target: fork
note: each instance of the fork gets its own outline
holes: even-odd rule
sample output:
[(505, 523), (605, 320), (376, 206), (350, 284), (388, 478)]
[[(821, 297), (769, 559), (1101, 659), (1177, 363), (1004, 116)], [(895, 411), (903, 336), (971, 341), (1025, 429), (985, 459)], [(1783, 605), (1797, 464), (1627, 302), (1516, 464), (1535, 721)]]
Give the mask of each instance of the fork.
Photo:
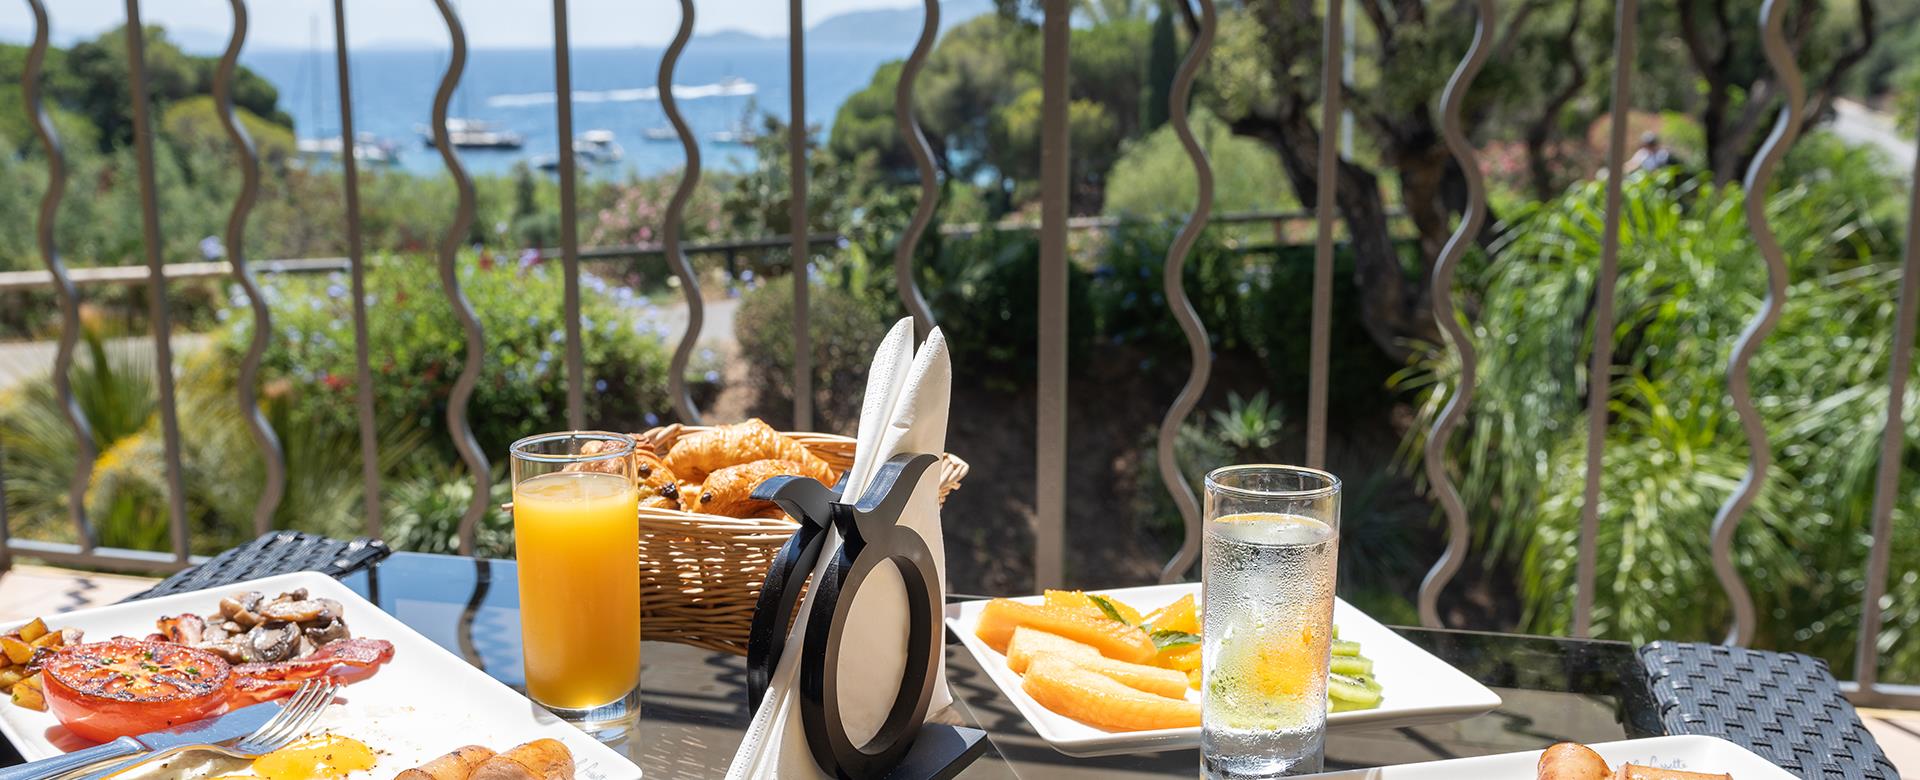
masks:
[(332, 702), (340, 686), (328, 679), (311, 679), (303, 683), (274, 717), (230, 748), (213, 745), (185, 745), (134, 759), (86, 776), (82, 780), (101, 780), (151, 763), (190, 756), (206, 757), (221, 756), (233, 759), (249, 761), (279, 749), (304, 736)]

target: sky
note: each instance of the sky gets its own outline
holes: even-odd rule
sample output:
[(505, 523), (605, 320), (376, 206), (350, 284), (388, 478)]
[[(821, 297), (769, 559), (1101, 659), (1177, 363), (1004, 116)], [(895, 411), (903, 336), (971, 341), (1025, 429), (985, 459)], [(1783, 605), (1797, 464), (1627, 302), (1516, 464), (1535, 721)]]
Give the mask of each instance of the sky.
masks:
[[(660, 45), (670, 40), (679, 23), (679, 3), (674, 0), (569, 0), (571, 44), (576, 47)], [(432, 0), (349, 0), (346, 4), (350, 47), (445, 47), (446, 29)], [(552, 44), (552, 6), (544, 0), (454, 0), (470, 45), (477, 48), (542, 48)], [(310, 48), (315, 37), (330, 51), (332, 36), (332, 0), (250, 0), (248, 48)], [(788, 20), (787, 0), (701, 0), (696, 7), (696, 34), (738, 31), (769, 37), (785, 37)], [(228, 0), (147, 0), (140, 5), (144, 21), (180, 31), (186, 41), (223, 39), (231, 31), (231, 12)], [(90, 38), (121, 23), (125, 17), (125, 0), (47, 0), (54, 39), (59, 44)], [(806, 0), (804, 14), (809, 25), (830, 16), (855, 10), (919, 6), (912, 0)], [(31, 34), (34, 22), (24, 2), (0, 2), (0, 38), (17, 42)]]

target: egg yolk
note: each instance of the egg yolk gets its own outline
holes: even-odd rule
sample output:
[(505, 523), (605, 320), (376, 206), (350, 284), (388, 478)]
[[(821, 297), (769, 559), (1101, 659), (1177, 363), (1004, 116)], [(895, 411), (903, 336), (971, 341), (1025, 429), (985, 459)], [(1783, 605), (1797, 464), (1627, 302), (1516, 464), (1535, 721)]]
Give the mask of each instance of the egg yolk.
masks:
[(306, 738), (256, 759), (251, 767), (252, 775), (263, 780), (338, 780), (353, 772), (370, 770), (376, 764), (376, 756), (368, 746), (358, 740), (337, 735), (325, 734)]

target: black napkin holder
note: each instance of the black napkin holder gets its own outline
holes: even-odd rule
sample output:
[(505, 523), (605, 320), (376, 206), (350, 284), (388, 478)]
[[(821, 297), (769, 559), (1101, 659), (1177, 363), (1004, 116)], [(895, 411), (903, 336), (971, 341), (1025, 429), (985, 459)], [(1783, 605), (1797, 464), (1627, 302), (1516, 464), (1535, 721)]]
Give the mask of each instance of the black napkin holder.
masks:
[[(756, 712), (764, 700), (808, 580), (822, 556), (832, 556), (820, 579), (815, 580), (799, 662), (800, 712), (809, 750), (823, 772), (846, 780), (936, 780), (954, 775), (985, 751), (984, 731), (925, 722), (943, 645), (937, 623), (943, 597), (932, 553), (917, 532), (899, 524), (900, 516), (925, 472), (939, 461), (933, 454), (900, 454), (884, 462), (862, 495), (853, 504), (842, 501), (845, 482), (832, 489), (809, 477), (785, 476), (766, 480), (752, 492), (755, 499), (774, 501), (800, 526), (771, 562), (759, 595), (748, 641), (748, 707)], [(906, 587), (909, 610), (907, 662), (894, 702), (876, 735), (858, 745), (848, 735), (839, 709), (841, 685), (866, 685), (866, 680), (843, 680), (838, 673), (848, 615), (859, 587), (882, 566), (895, 567)], [(829, 527), (839, 532), (843, 544), (833, 551), (824, 550)]]

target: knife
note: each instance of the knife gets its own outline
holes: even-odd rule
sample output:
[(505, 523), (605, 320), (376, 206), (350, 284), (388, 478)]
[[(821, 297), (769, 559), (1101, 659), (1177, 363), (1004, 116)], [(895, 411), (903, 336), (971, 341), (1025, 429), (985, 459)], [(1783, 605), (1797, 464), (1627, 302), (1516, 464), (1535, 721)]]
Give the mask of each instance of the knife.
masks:
[(252, 733), (281, 711), (282, 703), (278, 700), (249, 706), (214, 717), (133, 737), (125, 737), (70, 753), (0, 770), (0, 780), (49, 780), (103, 762), (185, 745), (228, 743)]

